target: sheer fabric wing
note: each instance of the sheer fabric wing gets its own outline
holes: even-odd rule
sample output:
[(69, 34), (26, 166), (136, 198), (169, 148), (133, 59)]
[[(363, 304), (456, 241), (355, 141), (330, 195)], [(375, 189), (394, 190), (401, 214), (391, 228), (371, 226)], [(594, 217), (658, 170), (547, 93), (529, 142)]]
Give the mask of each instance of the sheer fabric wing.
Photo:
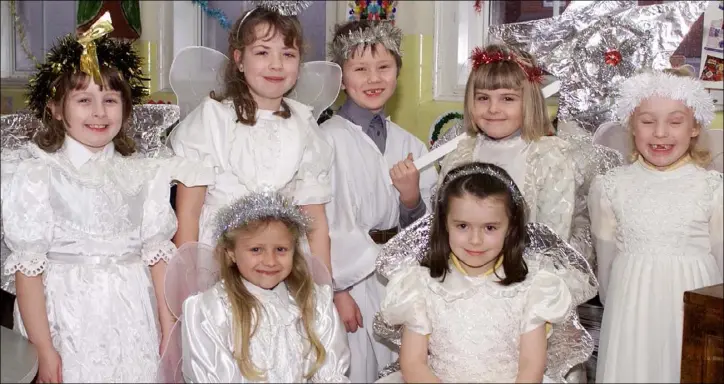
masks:
[(709, 129), (702, 131), (702, 139), (708, 144), (712, 159), (710, 165), (706, 168), (710, 170), (715, 170), (719, 172), (724, 172), (724, 142), (723, 144), (724, 136), (724, 130), (717, 130)]
[(304, 63), (301, 65), (297, 82), (295, 86), (291, 91), (288, 96), (290, 98), (307, 105), (313, 107), (313, 113), (315, 120), (319, 118), (323, 111), (331, 106), (337, 98), (341, 86), (342, 72), (341, 68), (335, 63), (323, 61), (314, 61)]
[(177, 98), (177, 103), (180, 108), (180, 115), (182, 119), (213, 91), (220, 93), (224, 91), (223, 73), (229, 58), (222, 53), (213, 49), (201, 46), (191, 46), (183, 49), (176, 55), (171, 65), (169, 79), (171, 87)]
[[(214, 257), (214, 251), (212, 247), (201, 243), (188, 243), (181, 246), (168, 264), (165, 277), (165, 295), (168, 307), (176, 319), (181, 319), (183, 302), (189, 297), (209, 289), (220, 280), (220, 272), (218, 264)], [(167, 345), (162, 353), (159, 371), (159, 382), (172, 383), (183, 383), (183, 377), (180, 370), (182, 353), (181, 346), (180, 320), (176, 321)]]
[(618, 122), (608, 122), (601, 125), (596, 131), (593, 136), (593, 143), (601, 145), (618, 151), (623, 157), (625, 162), (627, 163), (632, 150), (631, 145), (631, 141), (627, 129)]

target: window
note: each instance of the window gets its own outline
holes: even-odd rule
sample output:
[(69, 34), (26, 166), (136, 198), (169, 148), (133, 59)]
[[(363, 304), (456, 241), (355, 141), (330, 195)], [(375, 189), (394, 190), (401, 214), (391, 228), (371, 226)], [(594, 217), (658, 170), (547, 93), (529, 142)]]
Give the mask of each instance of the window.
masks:
[[(564, 11), (570, 1), (483, 1), (481, 13), (474, 12), (474, 1), (435, 1), (435, 59), (433, 88), (435, 100), (450, 101), (461, 101), (464, 97), (464, 90), (469, 72), (468, 58), (472, 49), (477, 46), (483, 46), (488, 42), (487, 31), (489, 26), (494, 25), (535, 20), (555, 16)], [(547, 76), (546, 84), (554, 80), (553, 76)]]
[[(435, 1), (435, 55), (433, 89), (434, 99), (444, 101), (462, 101), (464, 97), (464, 90), (469, 72), (468, 59), (471, 50), (476, 46), (483, 46), (488, 43), (487, 30), (490, 25), (495, 25), (536, 20), (560, 15), (571, 1), (482, 1), (482, 10), (479, 14), (474, 11), (474, 1)], [(692, 25), (688, 34), (671, 58), (675, 65), (690, 64), (699, 70), (702, 48), (703, 16)], [(665, 1), (643, 1), (637, 1), (640, 6), (664, 3)], [(545, 83), (549, 83), (556, 79), (552, 76), (547, 76)]]
[[(16, 11), (26, 38), (26, 47), (37, 60), (42, 61), (49, 48), (55, 43), (57, 39), (75, 30), (76, 0), (62, 0), (60, 1), (15, 1)], [(34, 63), (25, 52), (20, 35), (17, 33), (16, 24), (10, 9), (10, 2), (3, 1), (0, 5), (2, 15), (0, 50), (0, 76), (5, 80), (24, 82), (35, 69)]]

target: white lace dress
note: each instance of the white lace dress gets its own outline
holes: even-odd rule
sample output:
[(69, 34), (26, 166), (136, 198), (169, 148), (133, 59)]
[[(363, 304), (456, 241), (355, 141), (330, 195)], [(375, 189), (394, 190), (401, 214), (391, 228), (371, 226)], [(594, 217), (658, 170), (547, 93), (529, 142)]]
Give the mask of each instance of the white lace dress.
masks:
[[(73, 139), (66, 137), (63, 147), (55, 153), (46, 153), (32, 143), (20, 150), (24, 159), (17, 164), (3, 163), (3, 176), (14, 175), (3, 190), (2, 215), (6, 242), (11, 253), (5, 262), (3, 273), (9, 277), (18, 272), (28, 276), (42, 275), (51, 339), (62, 360), (63, 382), (155, 382), (157, 373), (159, 341), (156, 301), (149, 266), (172, 256), (175, 248), (170, 239), (176, 231), (176, 220), (170, 204), (170, 182), (174, 179), (193, 185), (213, 181), (213, 174), (192, 166), (179, 158), (151, 159), (119, 156), (112, 143), (94, 155)], [(15, 328), (24, 335), (28, 335), (16, 304)]]
[(687, 164), (675, 169), (663, 172), (652, 169), (639, 162), (617, 169), (595, 179), (588, 200), (592, 223), (592, 233), (596, 246), (600, 292), (604, 307), (597, 367), (596, 382), (679, 382), (683, 323), (683, 295), (685, 291), (721, 283), (723, 274), (722, 241), (722, 174), (715, 171), (707, 171), (692, 164)]
[[(430, 277), (428, 268), (420, 266), (407, 267), (392, 275), (387, 287), (387, 295), (382, 304), (381, 315), (390, 325), (402, 325), (418, 334), (429, 335), (429, 351), (428, 364), (435, 375), (443, 382), (489, 382), (510, 383), (515, 382), (518, 371), (520, 335), (546, 323), (562, 323), (574, 305), (574, 296), (568, 286), (566, 274), (577, 273), (566, 269), (557, 269), (549, 259), (539, 257), (538, 262), (528, 262), (529, 274), (525, 281), (505, 287), (497, 283), (498, 278), (492, 274), (480, 277), (470, 277), (463, 275), (451, 262), (450, 271), (443, 282)], [(400, 371), (384, 378), (380, 382), (403, 382)], [(498, 268), (498, 275), (503, 276), (502, 268)], [(582, 281), (588, 279), (582, 275), (578, 279)]]
[[(350, 382), (345, 375), (349, 367), (350, 357), (346, 333), (332, 301), (333, 292), (330, 286), (315, 286), (314, 329), (326, 352), (326, 357), (319, 369), (309, 380), (305, 378), (315, 361), (315, 356), (306, 353), (309, 349), (302, 323), (301, 314), (285, 284), (281, 283), (272, 290), (265, 290), (245, 281), (246, 289), (258, 299), (263, 308), (260, 322), (249, 343), (249, 351), (253, 365), (265, 375), (264, 383), (300, 383), (304, 382), (327, 383)], [(223, 283), (219, 282), (207, 291), (188, 298), (183, 304), (182, 331), (182, 370), (187, 383), (246, 383), (255, 381), (243, 376), (233, 355), (233, 337), (231, 308)]]
[(446, 174), (455, 167), (474, 161), (478, 161), (495, 164), (506, 170), (516, 183), (530, 209), (529, 222), (540, 222), (549, 226), (566, 241), (570, 238), (575, 202), (575, 191), (576, 187), (574, 166), (570, 151), (570, 145), (564, 140), (554, 136), (541, 137), (538, 141), (526, 142), (520, 135), (496, 141), (485, 138), (481, 133), (473, 137), (468, 136), (458, 143), (458, 147), (444, 158), (440, 175), (440, 185)]
[(277, 190), (292, 198), (297, 205), (324, 204), (331, 200), (330, 170), (333, 158), (333, 150), (323, 138), (309, 107), (290, 99), (284, 99), (291, 111), (291, 117), (286, 119), (273, 115), (272, 111), (258, 110), (256, 126), (248, 126), (237, 122), (237, 118), (232, 101), (219, 102), (206, 97), (174, 130), (169, 137), (170, 144), (177, 155), (215, 169), (216, 180), (213, 186), (208, 188), (199, 221), (199, 241), (213, 246), (213, 218), (220, 208), (250, 192), (266, 189)]

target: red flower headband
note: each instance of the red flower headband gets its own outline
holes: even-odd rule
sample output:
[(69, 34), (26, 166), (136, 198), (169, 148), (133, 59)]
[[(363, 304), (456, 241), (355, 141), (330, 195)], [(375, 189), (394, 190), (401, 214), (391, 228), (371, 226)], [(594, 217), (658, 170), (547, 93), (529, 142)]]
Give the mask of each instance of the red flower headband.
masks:
[(542, 84), (543, 72), (539, 67), (533, 66), (529, 66), (519, 60), (516, 56), (511, 53), (505, 54), (499, 51), (491, 52), (486, 51), (479, 47), (474, 48), (470, 57), (471, 63), (472, 61), (473, 70), (477, 70), (481, 65), (504, 61), (508, 61), (513, 62), (519, 65), (521, 69), (525, 72), (528, 79), (531, 83), (535, 83)]

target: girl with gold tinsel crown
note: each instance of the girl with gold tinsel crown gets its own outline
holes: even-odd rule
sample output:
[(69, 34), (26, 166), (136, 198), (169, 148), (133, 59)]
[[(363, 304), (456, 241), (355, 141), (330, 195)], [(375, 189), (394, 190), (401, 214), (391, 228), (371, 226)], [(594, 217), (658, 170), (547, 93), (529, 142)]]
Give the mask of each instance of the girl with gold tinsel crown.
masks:
[[(141, 82), (140, 60), (129, 44), (116, 42), (105, 36), (114, 28), (107, 13), (78, 37), (67, 36), (53, 48), (29, 82), (29, 108), (35, 115), (35, 119), (20, 114), (3, 119), (2, 220), (9, 255), (3, 259), (3, 288), (9, 290), (16, 284), (15, 329), (29, 339), (38, 350), (38, 382), (154, 382), (157, 376), (161, 343), (170, 332), (173, 321), (165, 303), (163, 281), (166, 263), (176, 249), (170, 240), (176, 231), (176, 220), (170, 205), (170, 183), (175, 180), (191, 185), (208, 184), (213, 181), (213, 173), (187, 161), (171, 156), (160, 146), (146, 154), (135, 154), (137, 147), (160, 141), (159, 137), (136, 141), (130, 137), (144, 116), (133, 108), (147, 92)], [(33, 143), (6, 143), (6, 134), (24, 130)], [(158, 135), (157, 127), (148, 127), (150, 136)], [(131, 118), (135, 119), (136, 127), (131, 127)]]

